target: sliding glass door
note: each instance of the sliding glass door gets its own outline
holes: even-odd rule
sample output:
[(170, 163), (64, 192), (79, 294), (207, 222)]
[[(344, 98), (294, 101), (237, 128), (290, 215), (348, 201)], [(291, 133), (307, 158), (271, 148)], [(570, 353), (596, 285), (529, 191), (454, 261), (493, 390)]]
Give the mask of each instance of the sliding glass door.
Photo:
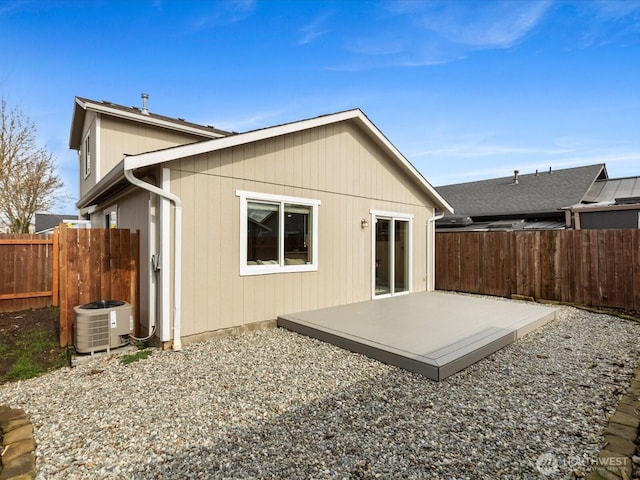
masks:
[(392, 278), (390, 255), (391, 245), (389, 232), (392, 220), (388, 219), (378, 218), (375, 224), (375, 296), (391, 294), (391, 283), (390, 279)]
[(409, 292), (410, 288), (410, 218), (397, 218), (393, 216), (386, 217), (374, 215), (374, 283), (374, 296), (378, 297)]
[(408, 263), (408, 228), (409, 222), (406, 220), (394, 220), (394, 232), (393, 247), (394, 256), (393, 293), (409, 292)]

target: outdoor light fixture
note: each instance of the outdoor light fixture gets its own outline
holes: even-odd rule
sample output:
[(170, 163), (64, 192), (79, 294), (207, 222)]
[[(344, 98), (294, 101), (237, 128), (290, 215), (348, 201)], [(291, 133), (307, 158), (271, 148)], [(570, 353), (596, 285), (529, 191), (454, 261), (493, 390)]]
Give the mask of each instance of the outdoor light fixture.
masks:
[(369, 225), (369, 223), (367, 219), (363, 218), (361, 220), (361, 228), (364, 229), (368, 227)]

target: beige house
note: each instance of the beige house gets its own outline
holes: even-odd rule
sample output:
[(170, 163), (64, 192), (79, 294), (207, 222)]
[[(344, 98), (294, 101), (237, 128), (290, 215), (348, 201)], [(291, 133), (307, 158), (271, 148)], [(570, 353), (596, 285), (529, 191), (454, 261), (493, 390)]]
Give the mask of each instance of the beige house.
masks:
[(76, 97), (69, 147), (78, 151), (80, 168), (80, 212), (93, 226), (139, 229), (141, 233), (141, 323), (144, 329), (164, 344), (179, 349), (182, 342), (195, 341), (222, 329), (250, 327), (275, 320), (279, 315), (434, 289), (434, 221), (439, 212), (452, 211), (450, 206), (362, 112), (357, 109), (243, 133), (234, 133), (149, 113), (144, 95), (142, 110)]

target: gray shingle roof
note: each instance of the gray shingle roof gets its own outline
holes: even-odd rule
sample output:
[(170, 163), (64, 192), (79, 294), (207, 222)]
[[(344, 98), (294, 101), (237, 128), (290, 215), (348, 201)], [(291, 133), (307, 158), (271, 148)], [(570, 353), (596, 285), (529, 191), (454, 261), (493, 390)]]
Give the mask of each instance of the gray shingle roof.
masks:
[(53, 228), (59, 225), (63, 220), (78, 219), (78, 214), (71, 214), (67, 215), (61, 214), (53, 214), (35, 213), (35, 231), (36, 233)]
[(490, 217), (520, 215), (524, 216), (557, 213), (563, 208), (580, 202), (597, 179), (607, 179), (605, 164), (597, 164), (588, 166), (565, 169), (548, 172), (518, 175), (518, 184), (514, 184), (514, 176), (436, 187), (436, 189), (454, 208), (456, 215), (466, 215), (472, 217)]
[[(153, 118), (181, 125), (189, 126), (193, 127), (221, 135), (222, 136), (230, 135), (235, 132), (230, 132), (218, 129), (212, 126), (199, 124), (187, 121), (181, 118), (175, 118), (157, 114), (156, 113), (148, 112), (145, 116), (149, 118)], [(142, 114), (141, 109), (137, 107), (128, 107), (104, 100), (101, 102), (82, 97), (76, 97), (84, 103), (92, 103), (105, 105), (115, 110), (137, 114)]]

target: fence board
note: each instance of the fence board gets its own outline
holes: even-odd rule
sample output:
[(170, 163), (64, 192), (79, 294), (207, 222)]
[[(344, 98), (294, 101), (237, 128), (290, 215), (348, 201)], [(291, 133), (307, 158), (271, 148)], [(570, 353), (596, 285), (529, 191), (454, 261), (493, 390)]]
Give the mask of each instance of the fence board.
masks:
[(622, 243), (622, 288), (618, 288), (622, 293), (622, 297), (621, 301), (623, 305), (630, 306), (634, 306), (634, 293), (632, 288), (625, 288), (625, 286), (629, 285), (633, 286), (634, 282), (633, 275), (633, 236), (621, 236)]
[(526, 253), (533, 243), (532, 240), (536, 236), (527, 235), (522, 232), (517, 232), (517, 234), (511, 236), (514, 240), (514, 245), (516, 253), (513, 263), (515, 268), (511, 268), (512, 275), (519, 271), (528, 273), (525, 275), (513, 275), (516, 279), (515, 284), (515, 288), (510, 288), (505, 296), (510, 296), (512, 292), (522, 292), (522, 295), (529, 296), (533, 296), (533, 285), (534, 278), (531, 274), (533, 270), (531, 259)]
[(436, 288), (443, 290), (458, 290), (473, 293), (498, 295), (508, 297), (514, 294), (587, 305), (640, 311), (640, 230), (623, 230), (611, 230), (487, 232), (437, 232), (436, 237), (437, 263)]
[(88, 285), (88, 295), (90, 299), (101, 299), (99, 300), (107, 299), (107, 297), (103, 296), (101, 291), (102, 275), (101, 257), (102, 253), (101, 249), (104, 244), (101, 240), (105, 237), (101, 235), (99, 236), (94, 236), (91, 238), (91, 242), (86, 261), (88, 262), (88, 267), (93, 273), (91, 280)]
[(87, 272), (92, 271), (90, 261), (91, 257), (90, 254), (92, 247), (92, 238), (95, 239), (96, 235), (92, 235), (91, 229), (77, 229), (78, 236), (77, 243), (77, 252), (78, 286), (78, 297), (77, 304), (85, 304), (97, 300), (91, 296), (91, 284), (94, 283), (93, 276), (82, 275), (81, 272)]
[(585, 258), (585, 240), (586, 236), (582, 235), (574, 235), (573, 241), (575, 252), (576, 278), (580, 279), (580, 282), (577, 282), (575, 286), (575, 303), (588, 305), (589, 300), (587, 300), (588, 295), (586, 295), (590, 278), (589, 270), (591, 264), (587, 261), (581, 261), (581, 259)]
[(575, 298), (576, 286), (576, 273), (575, 255), (573, 230), (567, 230), (566, 234), (558, 235), (559, 248), (557, 249), (558, 261), (558, 274), (560, 297), (561, 301), (568, 302)]
[[(473, 291), (477, 286), (474, 282), (479, 279), (480, 273), (477, 268), (477, 256), (478, 246), (477, 242), (469, 241), (469, 237), (460, 237), (454, 246), (454, 250), (458, 255), (462, 255), (464, 259), (464, 264), (460, 265), (456, 265), (455, 262), (451, 262), (455, 269), (455, 279), (453, 284), (458, 286), (463, 291)], [(468, 268), (472, 274), (463, 276), (462, 271), (463, 266)]]
[(54, 229), (53, 237), (52, 250), (52, 260), (53, 264), (52, 267), (52, 302), (53, 306), (59, 306), (59, 229)]
[(632, 237), (632, 248), (631, 248), (633, 256), (633, 280), (632, 284), (633, 294), (633, 310), (640, 311), (640, 230), (634, 230)]

